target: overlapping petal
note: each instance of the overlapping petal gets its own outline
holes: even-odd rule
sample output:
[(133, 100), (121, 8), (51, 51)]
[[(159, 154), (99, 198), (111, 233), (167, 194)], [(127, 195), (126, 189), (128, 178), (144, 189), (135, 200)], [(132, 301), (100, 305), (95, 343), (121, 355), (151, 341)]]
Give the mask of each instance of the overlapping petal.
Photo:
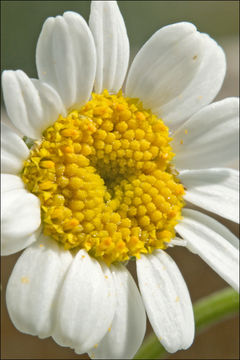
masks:
[(130, 359), (134, 356), (141, 344), (144, 337), (146, 326), (146, 317), (144, 308), (140, 294), (134, 281), (127, 269), (122, 264), (114, 266), (112, 264), (111, 269), (115, 284), (117, 301), (115, 314), (110, 329), (98, 345), (89, 352), (90, 357), (101, 359)]
[(21, 170), (23, 166), (23, 161), (27, 158), (29, 154), (29, 150), (27, 146), (21, 138), (8, 126), (2, 122), (1, 125), (1, 142), (2, 146), (1, 155), (1, 169), (2, 173), (13, 174), (18, 174)]
[(93, 37), (84, 19), (78, 14), (74, 12), (65, 12), (63, 16), (51, 17), (46, 20), (44, 24), (38, 40), (36, 54), (36, 61), (39, 79), (51, 85), (51, 86), (57, 90), (61, 97), (66, 108), (73, 107), (79, 109), (83, 104), (87, 102), (92, 92), (96, 69), (96, 52)]
[(91, 9), (89, 23), (95, 42), (97, 55), (97, 65), (96, 76), (94, 85), (94, 89), (98, 94), (107, 88), (110, 93), (119, 91), (122, 86), (127, 70), (129, 58), (129, 43), (126, 28), (121, 14), (116, 1), (91, 1)]
[(18, 260), (14, 268), (8, 283), (6, 295), (7, 306), (10, 317), (17, 329), (24, 333), (34, 335), (38, 335), (41, 339), (51, 335), (54, 324), (58, 321), (55, 315), (55, 306), (57, 295), (62, 284), (66, 272), (72, 260), (72, 256), (69, 251), (66, 251), (58, 246), (56, 242), (42, 235), (36, 243), (25, 250)]
[(170, 101), (162, 106), (161, 104), (156, 110), (159, 115), (170, 128), (172, 130), (176, 129), (193, 114), (205, 106), (212, 102), (218, 93), (222, 86), (226, 71), (226, 58), (223, 49), (218, 45), (216, 41), (206, 34), (201, 33), (203, 52), (198, 69), (190, 83), (184, 88), (183, 88), (181, 93)]
[(11, 174), (1, 174), (1, 189), (2, 193), (6, 193), (6, 192), (15, 190), (20, 189), (24, 189), (24, 184), (21, 178), (18, 176)]
[(209, 211), (211, 211), (223, 217), (236, 222), (239, 222), (239, 172), (236, 170), (224, 168), (213, 168), (211, 169), (189, 170), (184, 170), (180, 172), (179, 177), (181, 181), (187, 189), (184, 198), (188, 201)]
[(173, 137), (172, 146), (174, 151), (177, 155), (174, 159), (175, 164), (178, 169), (196, 169), (218, 167), (224, 166), (230, 161), (238, 157), (239, 125), (239, 98), (226, 98), (226, 99), (210, 104), (195, 114), (177, 130)]
[(224, 226), (210, 217), (197, 211), (189, 209), (185, 209), (182, 211), (183, 219), (176, 227), (176, 229), (181, 236), (187, 241), (187, 246), (189, 250), (197, 254), (215, 271), (227, 282), (235, 289), (239, 290), (239, 242), (235, 235), (234, 235)]
[[(202, 42), (200, 34), (196, 31), (196, 27), (192, 24), (184, 22), (163, 27), (157, 31), (143, 46), (135, 57), (129, 71), (126, 86), (126, 92), (128, 96), (141, 98), (145, 107), (150, 108), (154, 112), (161, 104), (161, 106), (168, 102), (180, 94), (183, 88), (187, 86), (194, 76), (198, 69), (202, 55)], [(197, 60), (192, 59), (197, 54)]]
[(38, 80), (29, 78), (23, 71), (19, 70), (16, 71), (8, 70), (3, 72), (2, 79), (3, 94), (8, 115), (15, 126), (25, 135), (34, 139), (41, 139), (43, 130), (44, 130), (51, 124), (55, 122), (60, 114), (64, 114), (65, 110), (61, 100), (55, 90), (48, 85)]
[(161, 250), (157, 250), (151, 255), (141, 255), (141, 258), (137, 260), (137, 270), (139, 285), (147, 313), (155, 334), (168, 352), (175, 352), (178, 350), (188, 348), (192, 343), (194, 336), (194, 320), (192, 306), (190, 296), (184, 280), (176, 264), (166, 252)]
[(1, 206), (2, 210), (1, 215), (1, 224), (2, 230), (1, 249), (2, 255), (9, 255), (21, 250), (37, 240), (38, 234), (37, 230), (38, 230), (41, 222), (40, 211), (40, 202), (38, 198), (24, 189), (24, 186), (20, 178), (14, 175), (5, 174), (1, 176), (2, 184)]
[(198, 32), (193, 24), (183, 22), (164, 27), (155, 33), (145, 44), (140, 50), (136, 56), (130, 68), (126, 85), (126, 92), (128, 96), (137, 97), (141, 99), (145, 107), (149, 108), (160, 117), (172, 129), (176, 128), (194, 112), (210, 102), (216, 95), (222, 84), (226, 70), (225, 57), (223, 52), (216, 42), (206, 35)]
[(73, 347), (77, 353), (85, 353), (101, 340), (111, 325), (115, 310), (116, 299), (115, 296), (115, 288), (113, 283), (111, 274), (108, 268), (88, 255), (85, 250), (80, 250), (75, 256), (64, 281), (64, 283), (58, 296), (58, 300), (56, 306), (56, 316), (57, 320), (53, 334), (53, 338), (59, 345)]

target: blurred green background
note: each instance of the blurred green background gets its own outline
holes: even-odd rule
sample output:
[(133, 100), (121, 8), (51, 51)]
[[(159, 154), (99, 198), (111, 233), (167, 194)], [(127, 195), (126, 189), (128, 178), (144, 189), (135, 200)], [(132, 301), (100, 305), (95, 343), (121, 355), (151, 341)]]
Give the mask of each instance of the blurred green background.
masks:
[[(239, 8), (239, 1), (117, 1), (125, 21), (130, 41), (132, 57), (151, 35), (162, 26), (181, 21), (189, 21), (195, 24), (201, 32), (206, 32), (223, 46), (227, 57), (228, 68), (224, 85), (217, 98), (218, 100), (228, 96), (238, 96), (239, 90), (238, 70), (239, 66), (238, 58)], [(22, 69), (31, 77), (36, 77), (35, 56), (36, 43), (44, 21), (49, 16), (61, 15), (65, 11), (71, 10), (82, 14), (88, 21), (90, 6), (90, 1), (1, 1), (1, 70), (8, 69)], [(71, 349), (58, 346), (51, 338), (43, 340), (18, 332), (12, 324), (7, 313), (5, 302), (5, 294), (6, 284), (19, 253), (3, 258), (1, 263), (2, 271), (2, 347), (1, 351), (3, 359), (88, 359), (85, 355), (76, 355)], [(222, 322), (196, 338), (192, 347), (188, 350), (171, 355), (170, 359), (239, 359), (239, 328), (237, 318)], [(187, 283), (193, 302), (204, 296), (227, 286), (228, 285), (198, 257), (188, 252), (184, 249), (174, 248), (169, 250), (170, 255), (175, 259)], [(238, 226), (217, 216), (215, 217), (237, 235), (238, 231)], [(148, 331), (152, 331), (149, 324)]]
[[(219, 40), (223, 37), (237, 35), (239, 27), (239, 1), (119, 1), (118, 3), (124, 17), (128, 32), (132, 51), (134, 52), (157, 30), (161, 27), (171, 23), (182, 21), (189, 21), (195, 24), (201, 32), (205, 32), (217, 40)], [(43, 22), (47, 17), (59, 15), (68, 10), (79, 12), (88, 21), (90, 5), (90, 1), (1, 1), (1, 5), (2, 9), (1, 14), (1, 40), (1, 59), (2, 69), (22, 69), (31, 77), (36, 77), (35, 58), (35, 50), (36, 44)]]

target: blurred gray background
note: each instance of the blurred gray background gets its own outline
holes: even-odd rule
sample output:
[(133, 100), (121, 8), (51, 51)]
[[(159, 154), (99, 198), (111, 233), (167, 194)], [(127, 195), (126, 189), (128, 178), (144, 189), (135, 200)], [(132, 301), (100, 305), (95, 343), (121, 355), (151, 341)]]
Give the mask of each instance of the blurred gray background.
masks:
[[(222, 89), (217, 98), (221, 99), (228, 96), (239, 96), (239, 39), (238, 35), (239, 27), (239, 1), (119, 1), (118, 3), (124, 17), (127, 28), (131, 46), (131, 58), (151, 35), (162, 26), (181, 21), (189, 21), (195, 24), (201, 32), (205, 32), (219, 42), (226, 52), (228, 67), (226, 78)], [(1, 1), (1, 70), (8, 69), (22, 69), (31, 77), (36, 77), (35, 56), (35, 47), (43, 23), (46, 17), (60, 15), (65, 11), (71, 10), (80, 13), (87, 21), (89, 16), (90, 1)], [(11, 323), (6, 310), (5, 301), (5, 291), (8, 277), (20, 253), (2, 258), (1, 266), (2, 270), (2, 298), (1, 307), (2, 318), (1, 359), (83, 359), (88, 357), (76, 355), (71, 349), (59, 347), (51, 338), (43, 340), (18, 332)], [(192, 347), (186, 351), (181, 351), (170, 356), (170, 359), (239, 359), (239, 335), (238, 318), (226, 320), (210, 329), (196, 338)], [(183, 249), (175, 248), (169, 250), (170, 255), (175, 259), (187, 283), (193, 302), (204, 296), (228, 285), (219, 277), (199, 258)], [(238, 234), (238, 227), (233, 223), (216, 216), (218, 220), (224, 224), (234, 233)], [(148, 332), (152, 330), (148, 324)], [(236, 161), (232, 166), (237, 167)], [(135, 269), (130, 269), (133, 273)]]

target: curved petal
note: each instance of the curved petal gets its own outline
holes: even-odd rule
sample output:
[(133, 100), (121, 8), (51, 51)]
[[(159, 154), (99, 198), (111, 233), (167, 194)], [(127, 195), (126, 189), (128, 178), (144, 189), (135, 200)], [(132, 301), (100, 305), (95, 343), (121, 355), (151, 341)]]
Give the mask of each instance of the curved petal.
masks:
[(119, 91), (122, 86), (127, 70), (129, 58), (129, 43), (126, 29), (124, 21), (119, 9), (116, 1), (91, 1), (91, 9), (89, 21), (89, 25), (95, 41), (97, 56), (97, 67), (94, 88), (97, 93), (101, 93), (105, 88), (111, 93), (115, 93)]
[(3, 72), (2, 78), (3, 94), (8, 115), (15, 126), (25, 135), (34, 139), (41, 139), (43, 130), (55, 121), (56, 121), (60, 113), (64, 114), (65, 111), (62, 102), (60, 98), (54, 89), (38, 80), (29, 78), (23, 71), (19, 70), (16, 71), (8, 70)]
[(6, 109), (2, 107), (1, 110), (1, 124), (4, 124), (20, 137), (22, 139), (24, 135), (25, 134), (23, 134), (14, 126), (9, 117), (7, 114)]
[(223, 166), (233, 159), (238, 157), (239, 121), (239, 98), (226, 98), (226, 99), (213, 103), (207, 106), (194, 115), (177, 130), (173, 137), (172, 146), (176, 156), (174, 159), (175, 164), (178, 169), (187, 169), (210, 168), (219, 167)]
[(6, 295), (7, 308), (11, 319), (17, 329), (22, 332), (33, 335), (38, 335), (41, 339), (51, 335), (52, 329), (55, 321), (57, 321), (54, 315), (56, 297), (68, 267), (72, 261), (72, 257), (69, 251), (64, 250), (58, 246), (56, 242), (42, 235), (37, 243), (25, 250), (18, 260), (14, 268), (8, 283)]
[(96, 52), (93, 37), (84, 19), (78, 14), (74, 12), (65, 12), (63, 16), (51, 17), (46, 20), (44, 24), (38, 40), (36, 52), (36, 61), (39, 78), (50, 85), (57, 90), (61, 97), (66, 108), (74, 107), (79, 108), (88, 100), (92, 92), (96, 69)]
[(184, 209), (182, 212), (183, 218), (179, 224), (177, 224), (176, 229), (179, 233), (187, 242), (187, 246), (190, 251), (199, 255), (212, 269), (235, 289), (239, 290), (239, 241), (226, 227), (210, 217), (197, 211), (189, 209)]
[[(202, 56), (202, 43), (200, 34), (196, 31), (196, 27), (192, 24), (184, 22), (166, 26), (157, 31), (143, 46), (135, 57), (129, 71), (126, 86), (126, 92), (128, 96), (140, 98), (143, 102), (144, 106), (151, 108), (152, 111), (168, 102), (180, 94), (183, 88), (187, 86), (192, 79), (198, 68), (200, 60)], [(193, 56), (198, 55), (197, 59), (193, 61)]]
[(120, 264), (115, 266), (111, 265), (111, 269), (115, 284), (117, 301), (116, 310), (110, 329), (98, 345), (89, 352), (89, 357), (100, 359), (130, 359), (134, 356), (141, 344), (144, 337), (146, 326), (146, 316), (142, 300), (136, 285), (131, 275), (123, 265)]
[(24, 184), (21, 178), (18, 176), (10, 174), (1, 174), (1, 193), (6, 193), (6, 192), (15, 190), (20, 189), (24, 189)]
[(160, 117), (164, 119), (165, 124), (169, 126), (172, 131), (176, 129), (193, 114), (205, 106), (212, 102), (218, 93), (222, 86), (226, 71), (226, 58), (223, 49), (210, 37), (207, 34), (201, 33), (201, 37), (203, 42), (203, 54), (197, 71), (192, 80), (182, 91), (178, 96), (162, 106), (161, 104), (155, 111)]
[(1, 203), (2, 210), (1, 215), (2, 236), (1, 247), (2, 255), (10, 255), (23, 249), (36, 240), (38, 236), (38, 230), (41, 222), (40, 209), (40, 202), (38, 198), (21, 187), (18, 176), (14, 180), (11, 176), (11, 186), (4, 180), (8, 180), (11, 175), (7, 175), (4, 179), (2, 190)]
[(186, 193), (184, 197), (187, 201), (235, 222), (239, 222), (239, 172), (236, 170), (224, 168), (212, 168), (214, 169), (192, 170), (184, 170), (180, 172), (179, 177), (182, 183), (187, 189)]
[(5, 124), (1, 122), (1, 142), (2, 146), (1, 159), (1, 172), (11, 174), (16, 174), (20, 172), (23, 166), (24, 160), (28, 158), (29, 154), (29, 150), (27, 146), (21, 138), (9, 127)]
[(192, 344), (194, 336), (194, 321), (192, 305), (188, 290), (184, 280), (176, 264), (166, 252), (161, 250), (157, 250), (151, 255), (141, 255), (141, 258), (137, 260), (137, 272), (140, 289), (148, 316), (154, 331), (159, 340), (169, 353), (175, 352), (178, 350), (187, 348)]
[(80, 250), (74, 258), (58, 297), (58, 301), (56, 305), (56, 314), (58, 321), (53, 332), (53, 337), (56, 342), (63, 346), (68, 346), (74, 348), (77, 353), (83, 353), (89, 350), (104, 337), (111, 323), (114, 315), (116, 298), (115, 297), (115, 290), (110, 271), (88, 255), (85, 250)]

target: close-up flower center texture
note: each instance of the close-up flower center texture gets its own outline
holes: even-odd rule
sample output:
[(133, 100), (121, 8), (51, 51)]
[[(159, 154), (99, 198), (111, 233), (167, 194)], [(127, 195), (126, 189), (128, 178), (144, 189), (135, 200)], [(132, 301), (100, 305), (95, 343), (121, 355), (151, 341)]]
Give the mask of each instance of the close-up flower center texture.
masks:
[(103, 261), (107, 264), (128, 260), (132, 257), (139, 257), (141, 253), (150, 253), (155, 249), (164, 249), (175, 235), (174, 228), (181, 216), (181, 209), (184, 204), (183, 198), (184, 188), (176, 176), (177, 172), (171, 163), (174, 154), (171, 147), (168, 127), (149, 110), (143, 108), (139, 99), (124, 97), (121, 91), (115, 95), (110, 95), (106, 89), (100, 94), (92, 94), (92, 99), (78, 110), (70, 110), (65, 118), (61, 114), (55, 123), (44, 131), (41, 143), (36, 142), (31, 151), (30, 156), (24, 163), (22, 178), (28, 190), (38, 196), (41, 202), (41, 215), (45, 234), (63, 244), (65, 249), (84, 249), (92, 256)]

